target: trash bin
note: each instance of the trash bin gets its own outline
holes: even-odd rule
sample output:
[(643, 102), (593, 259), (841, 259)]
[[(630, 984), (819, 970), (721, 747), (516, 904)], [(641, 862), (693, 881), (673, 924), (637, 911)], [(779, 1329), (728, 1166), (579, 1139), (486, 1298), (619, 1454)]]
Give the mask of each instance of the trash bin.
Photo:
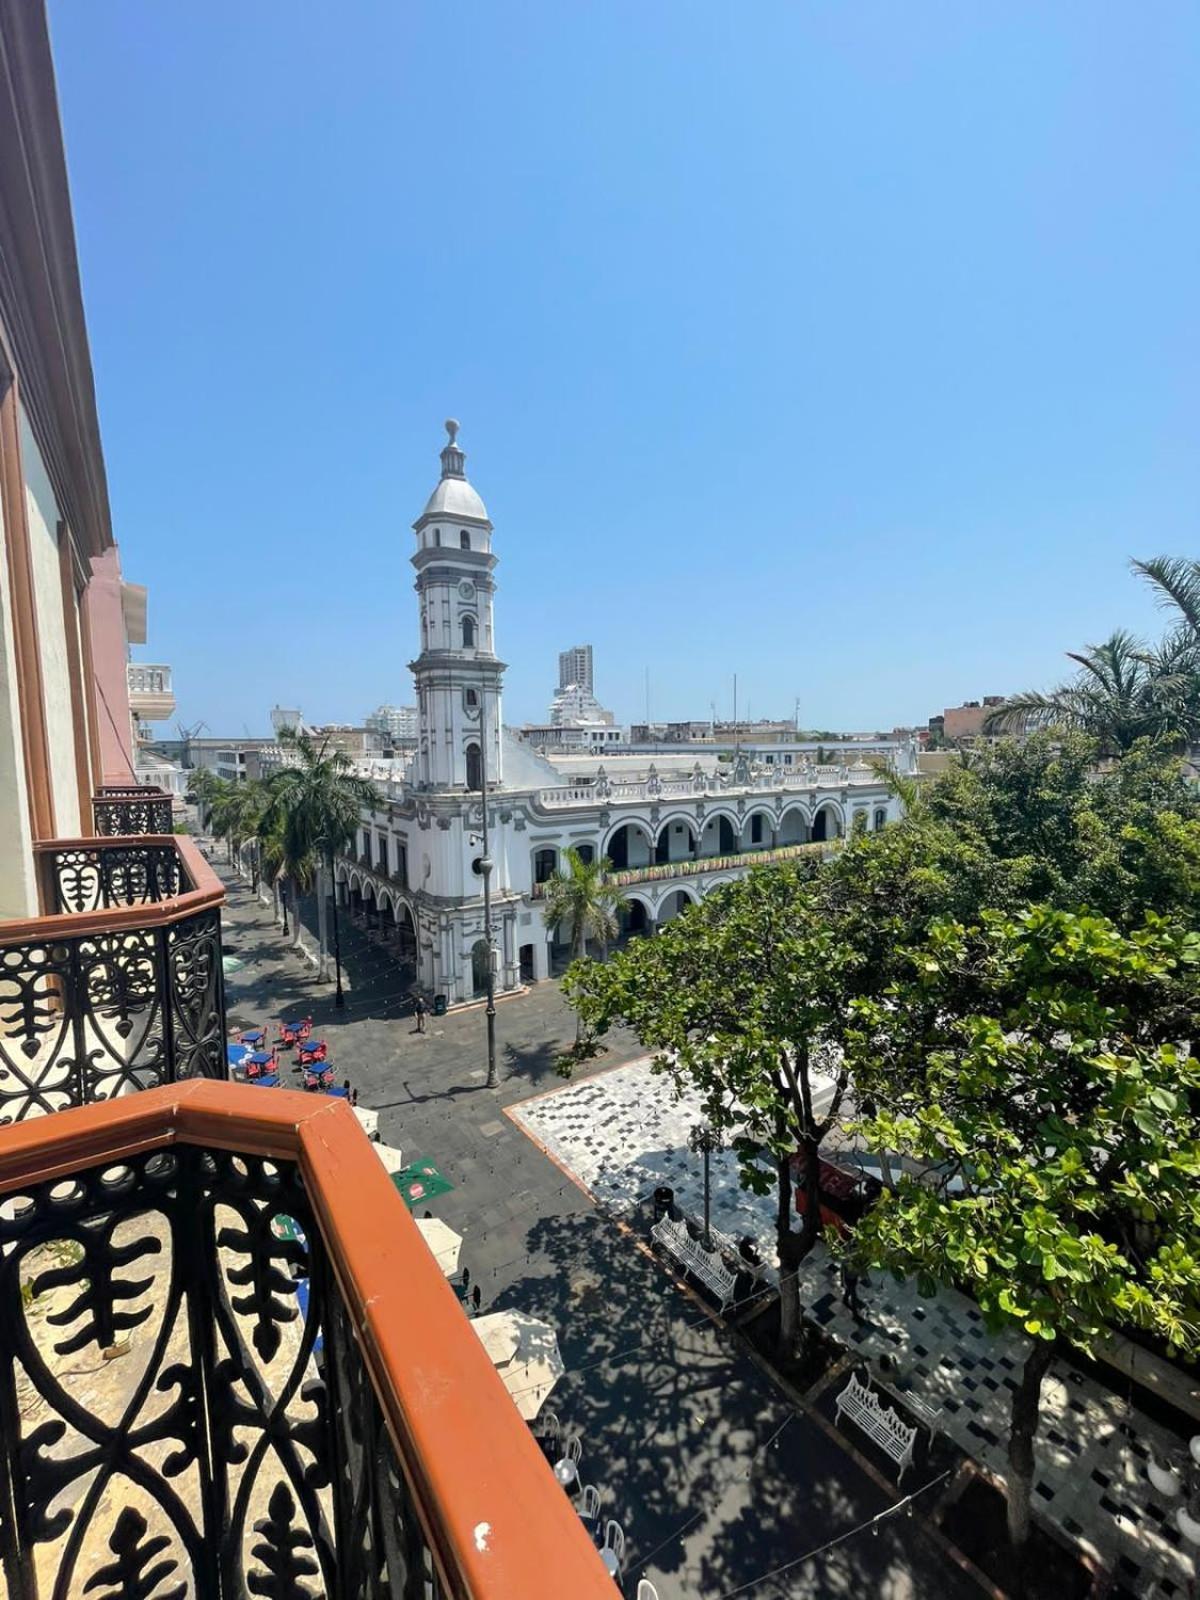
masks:
[(655, 1222), (670, 1216), (674, 1203), (674, 1189), (666, 1185), (655, 1188), (653, 1199)]
[(447, 1011), (447, 996), (443, 993), (441, 994), (435, 994), (433, 998), (432, 1010), (433, 1016), (444, 1016)]

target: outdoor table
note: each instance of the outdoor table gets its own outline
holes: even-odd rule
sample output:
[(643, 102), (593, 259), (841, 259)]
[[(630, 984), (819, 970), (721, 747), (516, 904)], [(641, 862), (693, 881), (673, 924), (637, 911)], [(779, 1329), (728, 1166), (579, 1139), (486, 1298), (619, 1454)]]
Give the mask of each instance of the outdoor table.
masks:
[(334, 1086), (327, 1089), (326, 1093), (331, 1096), (349, 1099), (349, 1091), (343, 1086)]
[(619, 1564), (614, 1550), (610, 1546), (604, 1545), (599, 1552), (602, 1560), (610, 1576), (616, 1580), (619, 1576)]
[(240, 1036), (241, 1041), (250, 1044), (259, 1044), (263, 1041), (265, 1032), (263, 1029), (244, 1030)]
[(227, 1063), (231, 1066), (236, 1066), (242, 1063), (249, 1052), (248, 1047), (239, 1043), (228, 1043), (226, 1047), (227, 1057)]
[(247, 1080), (251, 1085), (263, 1087), (274, 1087), (279, 1085), (280, 1080), (278, 1074), (268, 1074), (255, 1078), (251, 1078)]
[(259, 1051), (252, 1053), (245, 1058), (243, 1065), (247, 1067), (251, 1066), (262, 1067), (272, 1064), (274, 1059), (271, 1053)]
[(563, 1458), (556, 1462), (553, 1469), (556, 1479), (564, 1489), (569, 1489), (578, 1480), (578, 1467), (576, 1463), (568, 1458)]

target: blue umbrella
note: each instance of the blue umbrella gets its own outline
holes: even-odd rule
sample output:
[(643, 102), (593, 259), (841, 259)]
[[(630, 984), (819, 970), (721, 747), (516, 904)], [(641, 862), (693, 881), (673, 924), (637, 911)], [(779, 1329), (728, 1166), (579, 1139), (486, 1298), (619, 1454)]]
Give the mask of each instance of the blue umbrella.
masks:
[(248, 1047), (240, 1044), (227, 1044), (227, 1064), (234, 1066), (239, 1065), (248, 1053)]

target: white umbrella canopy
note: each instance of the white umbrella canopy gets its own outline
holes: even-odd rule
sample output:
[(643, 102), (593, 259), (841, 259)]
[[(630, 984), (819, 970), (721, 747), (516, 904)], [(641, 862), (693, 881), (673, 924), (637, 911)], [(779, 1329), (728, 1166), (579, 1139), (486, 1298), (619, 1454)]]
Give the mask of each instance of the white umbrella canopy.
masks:
[(472, 1324), (523, 1418), (529, 1422), (534, 1419), (558, 1380), (565, 1372), (554, 1329), (547, 1323), (517, 1311), (508, 1311), (474, 1319)]
[(365, 1107), (359, 1106), (353, 1108), (355, 1115), (369, 1138), (377, 1141), (379, 1134), (379, 1124), (378, 1111)]
[(398, 1173), (403, 1169), (404, 1163), (401, 1149), (381, 1142), (374, 1142), (374, 1148), (387, 1172), (391, 1174)]
[(444, 1276), (450, 1277), (457, 1271), (462, 1238), (443, 1221), (436, 1218), (418, 1218), (415, 1222)]

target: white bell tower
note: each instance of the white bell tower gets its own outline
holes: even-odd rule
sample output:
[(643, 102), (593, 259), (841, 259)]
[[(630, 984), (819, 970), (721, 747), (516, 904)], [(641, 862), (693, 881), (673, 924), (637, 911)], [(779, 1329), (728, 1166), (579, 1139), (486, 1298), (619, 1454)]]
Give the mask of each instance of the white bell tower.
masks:
[(483, 503), (465, 476), (465, 453), (457, 446), (458, 421), (446, 421), (448, 441), (441, 453), (441, 479), (414, 527), (418, 544), (413, 558), (420, 612), (421, 655), (409, 665), (414, 674), (418, 708), (419, 746), (416, 770), (417, 787), (426, 790), (471, 790), (480, 788), (486, 736), (486, 772), (489, 789), (502, 785), (501, 684), (505, 664), (496, 658), (493, 629), (494, 556), (491, 551), (492, 526)]

